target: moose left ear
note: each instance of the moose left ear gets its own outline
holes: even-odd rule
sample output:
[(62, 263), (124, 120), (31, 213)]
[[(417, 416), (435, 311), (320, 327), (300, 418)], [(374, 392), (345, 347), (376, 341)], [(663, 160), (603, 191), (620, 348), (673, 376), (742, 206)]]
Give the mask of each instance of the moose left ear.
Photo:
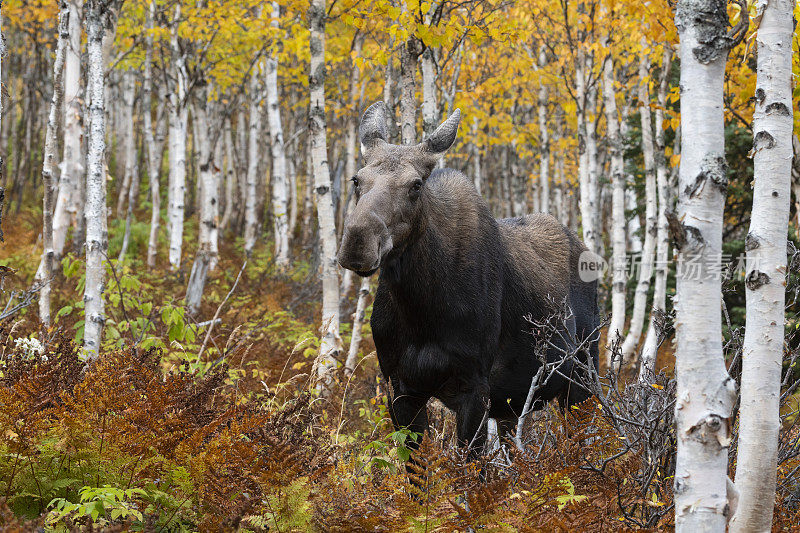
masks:
[(451, 147), (455, 140), (457, 134), (461, 116), (460, 109), (456, 109), (451, 116), (436, 129), (423, 143), (425, 150), (433, 154), (443, 153)]

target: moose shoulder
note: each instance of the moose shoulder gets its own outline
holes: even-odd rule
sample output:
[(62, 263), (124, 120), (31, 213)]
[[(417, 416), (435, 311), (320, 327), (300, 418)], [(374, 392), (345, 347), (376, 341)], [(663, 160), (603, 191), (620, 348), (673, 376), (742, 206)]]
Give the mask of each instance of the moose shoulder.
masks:
[[(591, 347), (583, 357), (596, 367), (598, 356), (597, 325), (596, 282), (582, 282), (578, 275), (578, 258), (586, 249), (575, 234), (551, 217), (542, 214), (496, 221), (468, 178), (454, 169), (433, 170), (439, 155), (454, 143), (460, 118), (458, 110), (426, 140), (412, 147), (388, 144), (385, 108), (380, 102), (367, 109), (359, 126), (365, 165), (354, 178), (356, 204), (345, 225), (339, 256), (339, 264), (365, 277), (381, 269), (371, 324), (381, 370), (393, 387), (390, 410), (394, 424), (421, 433), (427, 428), (426, 402), (435, 396), (456, 413), (458, 438), (462, 444), (482, 443), (486, 432), (480, 427), (488, 408), (488, 416), (511, 421), (521, 413), (533, 377), (541, 365), (534, 355), (534, 338), (527, 318), (546, 319), (557, 310), (553, 308), (566, 302), (571, 312), (563, 327), (567, 329), (547, 354), (548, 360), (558, 360), (572, 339)], [(556, 397), (570, 406), (589, 397), (568, 359), (537, 393), (535, 407)]]

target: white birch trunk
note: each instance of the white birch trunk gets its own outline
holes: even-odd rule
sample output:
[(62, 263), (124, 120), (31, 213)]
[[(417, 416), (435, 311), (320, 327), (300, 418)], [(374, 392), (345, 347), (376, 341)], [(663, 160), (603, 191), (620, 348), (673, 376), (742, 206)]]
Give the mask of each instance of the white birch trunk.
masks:
[(317, 209), (321, 250), (323, 296), (320, 351), (317, 363), (318, 389), (324, 394), (331, 384), (341, 346), (341, 340), (339, 336), (339, 285), (336, 252), (337, 247), (335, 221), (330, 175), (327, 158), (324, 85), (325, 79), (325, 0), (312, 0), (308, 12), (310, 31), (310, 71), (309, 80), (310, 98), (309, 125), (311, 157), (314, 186), (317, 197)]
[(583, 240), (589, 250), (595, 253), (599, 252), (597, 228), (595, 224), (598, 208), (597, 204), (596, 185), (593, 181), (596, 176), (596, 141), (593, 129), (593, 119), (589, 111), (590, 101), (592, 97), (591, 93), (586, 86), (586, 78), (591, 69), (591, 60), (586, 55), (584, 51), (579, 50), (575, 66), (576, 76), (576, 96), (578, 103), (577, 120), (578, 136), (580, 204), (581, 222)]
[(655, 375), (660, 332), (659, 334), (656, 316), (666, 310), (666, 290), (669, 256), (669, 226), (666, 213), (670, 203), (670, 190), (665, 149), (664, 120), (664, 111), (666, 107), (672, 56), (672, 49), (667, 45), (663, 52), (658, 94), (658, 106), (655, 112), (656, 173), (658, 204), (655, 271), (654, 282), (654, 293), (648, 328), (642, 351), (639, 372), (640, 380), (649, 380)]
[[(277, 51), (273, 53), (266, 61), (266, 79), (267, 111), (271, 142), (272, 166), (272, 208), (274, 228), (275, 250), (275, 262), (280, 269), (285, 268), (289, 263), (288, 200), (288, 192), (283, 130), (280, 113), (278, 87), (278, 60)], [(271, 24), (273, 28), (279, 28), (280, 20), (280, 8), (278, 2), (272, 2), (273, 11)]]
[[(401, 141), (403, 145), (411, 145), (416, 143), (416, 115), (417, 111), (416, 96), (416, 73), (419, 54), (418, 48), (420, 45), (414, 36), (401, 46), (401, 68), (400, 72), (401, 90), (400, 106), (401, 110)], [(405, 2), (403, 4), (405, 10)]]
[(63, 155), (56, 207), (53, 219), (53, 247), (55, 258), (62, 257), (69, 227), (76, 227), (79, 201), (77, 192), (85, 170), (85, 161), (83, 157), (82, 141), (83, 127), (82, 122), (83, 110), (80, 96), (81, 86), (81, 32), (82, 0), (69, 0), (69, 37), (65, 53), (64, 90), (64, 138)]
[[(133, 221), (133, 213), (139, 193), (139, 174), (133, 121), (135, 92), (135, 83), (133, 72), (129, 70), (123, 74), (123, 101), (124, 109), (123, 118), (124, 122), (122, 126), (126, 140), (125, 153), (125, 181), (127, 185), (126, 194), (128, 202), (126, 216), (126, 220), (122, 244), (118, 260), (122, 261), (127, 251), (130, 239), (131, 225)], [(117, 207), (117, 216), (119, 217), (125, 205), (125, 198), (121, 190)]]
[(177, 3), (175, 7), (175, 13), (170, 41), (172, 55), (171, 60), (171, 68), (174, 81), (170, 93), (169, 136), (169, 183), (168, 200), (169, 262), (172, 270), (179, 270), (181, 262), (185, 199), (186, 161), (186, 151), (188, 119), (188, 111), (186, 99), (186, 77), (185, 58), (180, 49), (178, 39), (178, 24), (180, 20), (181, 4)]
[(477, 115), (472, 120), (471, 131), (472, 140), (471, 144), (472, 154), (472, 167), (473, 181), (478, 194), (482, 194), (482, 180), (483, 182), (481, 159), (481, 151), (478, 142), (479, 123)]
[(736, 513), (731, 523), (731, 532), (771, 531), (775, 494), (780, 418), (780, 392), (785, 322), (785, 286), (787, 259), (787, 240), (791, 187), (793, 109), (792, 98), (792, 45), (794, 0), (770, 0), (756, 3), (763, 15), (757, 33), (757, 83), (753, 121), (754, 141), (753, 149), (754, 171), (753, 205), (749, 232), (746, 239), (747, 261), (746, 294), (747, 314), (742, 359), (742, 373), (736, 477), (739, 500)]
[(258, 198), (257, 193), (259, 177), (259, 140), (262, 133), (262, 124), (260, 108), (260, 103), (263, 98), (263, 92), (259, 79), (259, 71), (263, 61), (254, 67), (254, 71), (251, 75), (250, 88), (249, 123), (249, 134), (247, 147), (248, 157), (245, 198), (245, 251), (248, 256), (252, 253), (259, 232), (258, 209)]
[[(547, 125), (548, 88), (541, 77), (539, 82), (538, 105), (537, 113), (540, 138), (540, 151), (539, 182), (541, 189), (541, 202), (540, 207), (542, 213), (550, 213), (550, 189), (549, 166), (550, 151), (549, 136)], [(546, 50), (545, 46), (541, 45), (539, 51), (538, 64), (540, 71), (545, 68), (547, 63)]]
[(200, 306), (208, 273), (215, 266), (218, 254), (217, 237), (219, 173), (215, 164), (210, 135), (213, 129), (209, 116), (208, 87), (200, 91), (197, 102), (193, 109), (193, 119), (197, 125), (197, 136), (195, 140), (199, 157), (199, 168), (198, 179), (200, 202), (198, 251), (192, 267), (186, 293), (186, 303), (190, 313), (196, 314)]
[(438, 124), (437, 109), (436, 86), (436, 67), (432, 49), (428, 47), (420, 58), (423, 91), (421, 111), (422, 111), (423, 127), (423, 138), (429, 136), (436, 128)]
[[(650, 61), (647, 53), (643, 51), (640, 59), (638, 71), (639, 77), (638, 95), (642, 134), (642, 147), (645, 169), (645, 238), (639, 265), (638, 280), (634, 295), (634, 304), (628, 333), (621, 347), (623, 361), (631, 362), (638, 346), (644, 323), (647, 307), (647, 302), (653, 270), (657, 228), (656, 181), (652, 121), (648, 85)], [(642, 41), (642, 49), (646, 50), (647, 44)]]
[(106, 198), (105, 143), (105, 125), (103, 41), (105, 30), (105, 22), (109, 14), (107, 8), (101, 0), (88, 0), (86, 21), (88, 66), (87, 88), (89, 121), (89, 130), (86, 183), (86, 266), (84, 300), (85, 321), (84, 326), (84, 347), (87, 357), (97, 357), (99, 353), (103, 326), (105, 318), (103, 302), (105, 270), (104, 261), (108, 244), (106, 219), (107, 215)]
[(728, 22), (725, 2), (721, 0), (679, 0), (675, 17), (680, 39), (682, 147), (677, 221), (682, 230), (675, 236), (678, 247), (676, 310), (676, 423), (677, 453), (674, 492), (677, 533), (724, 531), (729, 508), (727, 496), (727, 463), (732, 423), (732, 410), (736, 397), (736, 384), (727, 374), (722, 348), (721, 321), (721, 261), (723, 213), (727, 183), (724, 153), (723, 85), (727, 50), (713, 46), (718, 42), (724, 43)]
[(229, 228), (233, 215), (233, 211), (236, 194), (236, 186), (237, 182), (236, 173), (236, 156), (233, 144), (232, 126), (229, 119), (225, 120), (223, 137), (225, 158), (225, 202), (223, 214), (220, 226), (223, 232)]
[[(610, 157), (610, 171), (612, 187), (612, 310), (607, 337), (608, 348), (606, 357), (608, 369), (612, 367), (612, 345), (620, 340), (624, 330), (626, 315), (626, 288), (627, 274), (625, 222), (624, 151), (623, 139), (621, 138), (617, 105), (613, 57), (609, 54), (603, 65), (603, 93), (607, 125), (608, 149)], [(606, 37), (606, 48), (609, 43)]]
[(359, 289), (356, 310), (353, 316), (353, 324), (351, 340), (347, 357), (345, 364), (345, 371), (346, 375), (351, 375), (356, 368), (358, 351), (362, 338), (362, 329), (365, 319), (366, 304), (370, 291), (370, 285), (368, 276), (361, 279), (361, 284)]
[(42, 181), (44, 189), (43, 200), (43, 228), (42, 233), (43, 245), (43, 254), (36, 278), (41, 285), (39, 296), (39, 314), (41, 322), (47, 327), (51, 325), (50, 304), (50, 287), (54, 260), (53, 237), (53, 214), (56, 191), (55, 179), (53, 175), (58, 129), (58, 113), (60, 112), (64, 94), (63, 77), (64, 69), (65, 51), (69, 37), (69, 7), (66, 0), (61, 0), (59, 4), (60, 9), (57, 42), (53, 67), (53, 91), (46, 130), (42, 174)]
[(118, 149), (123, 157), (121, 166), (123, 175), (123, 179), (119, 189), (116, 207), (116, 217), (121, 218), (125, 205), (125, 201), (128, 196), (128, 192), (133, 180), (133, 173), (137, 163), (135, 155), (135, 145), (133, 121), (135, 92), (135, 82), (132, 71), (128, 70), (121, 74), (121, 98), (117, 105), (121, 108), (119, 114), (119, 123), (114, 125), (121, 130), (121, 140)]
[[(155, 266), (158, 248), (158, 237), (160, 222), (161, 199), (160, 190), (160, 180), (161, 162), (164, 139), (163, 125), (159, 121), (157, 134), (154, 136), (151, 114), (153, 83), (152, 67), (153, 55), (153, 35), (148, 31), (145, 38), (146, 47), (142, 96), (142, 103), (144, 123), (144, 138), (147, 151), (148, 174), (152, 206), (147, 255), (147, 267), (152, 270)], [(152, 30), (155, 18), (156, 8), (155, 0), (150, 0), (146, 23), (147, 29)]]

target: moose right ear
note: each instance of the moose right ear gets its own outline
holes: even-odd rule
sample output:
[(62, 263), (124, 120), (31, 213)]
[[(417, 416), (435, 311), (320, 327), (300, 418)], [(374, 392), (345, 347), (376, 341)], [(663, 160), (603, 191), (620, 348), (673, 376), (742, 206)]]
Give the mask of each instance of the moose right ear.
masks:
[(388, 137), (387, 116), (385, 107), (383, 102), (379, 101), (368, 108), (363, 114), (359, 128), (359, 132), (362, 154), (366, 154), (368, 150), (375, 146), (379, 142), (387, 142)]

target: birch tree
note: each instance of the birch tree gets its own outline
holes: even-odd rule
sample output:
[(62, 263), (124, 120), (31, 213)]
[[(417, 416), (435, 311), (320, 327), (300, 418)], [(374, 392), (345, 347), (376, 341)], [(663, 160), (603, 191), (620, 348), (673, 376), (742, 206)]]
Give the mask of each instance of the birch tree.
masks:
[(153, 87), (153, 74), (152, 70), (153, 58), (153, 38), (152, 31), (156, 13), (156, 0), (150, 0), (146, 19), (145, 52), (144, 74), (142, 92), (142, 99), (144, 138), (147, 154), (148, 174), (152, 207), (147, 252), (147, 266), (151, 269), (155, 267), (158, 248), (158, 235), (160, 224), (161, 199), (160, 188), (160, 179), (162, 152), (164, 141), (164, 135), (163, 120), (157, 120), (157, 130), (154, 136), (151, 112)]
[(56, 259), (63, 254), (68, 230), (70, 226), (76, 227), (80, 201), (80, 185), (83, 180), (85, 169), (85, 161), (83, 157), (82, 137), (83, 131), (83, 111), (81, 97), (81, 21), (83, 4), (82, 0), (69, 0), (68, 30), (69, 36), (65, 51), (64, 90), (63, 156), (55, 211), (53, 217), (53, 248)]
[[(283, 130), (280, 113), (278, 87), (278, 55), (276, 50), (266, 59), (266, 83), (267, 111), (271, 142), (272, 166), (272, 209), (274, 225), (275, 251), (275, 260), (279, 268), (285, 268), (289, 262), (288, 201), (288, 193), (285, 151), (284, 147)], [(273, 2), (271, 26), (277, 30), (280, 25), (280, 8), (278, 2)]]
[(638, 95), (642, 134), (641, 141), (645, 170), (645, 237), (639, 265), (639, 276), (634, 295), (634, 303), (628, 333), (621, 347), (623, 361), (630, 361), (638, 346), (644, 323), (650, 286), (653, 272), (657, 227), (656, 181), (652, 121), (648, 86), (650, 62), (646, 43), (643, 38), (641, 43), (642, 51), (640, 58), (638, 71), (639, 81), (637, 97)]
[(678, 253), (675, 307), (677, 392), (675, 405), (677, 453), (674, 491), (677, 532), (725, 531), (727, 508), (727, 458), (731, 435), (732, 410), (736, 397), (736, 384), (727, 373), (722, 348), (721, 321), (721, 262), (723, 213), (727, 183), (724, 144), (723, 81), (729, 41), (726, 32), (728, 22), (724, 0), (678, 0), (675, 18), (680, 40), (680, 98), (682, 153), (680, 165), (678, 213), (671, 223)]
[(774, 506), (780, 423), (780, 392), (785, 322), (785, 285), (787, 261), (787, 239), (790, 205), (791, 183), (793, 113), (792, 94), (792, 43), (794, 2), (790, 0), (773, 0), (756, 3), (761, 18), (756, 37), (757, 55), (757, 83), (753, 124), (754, 139), (753, 148), (754, 176), (753, 203), (750, 226), (746, 241), (747, 258), (746, 295), (746, 326), (742, 358), (741, 400), (739, 410), (739, 436), (736, 475), (736, 486), (740, 496), (736, 513), (731, 523), (731, 532), (771, 531)]
[(672, 51), (669, 46), (664, 46), (657, 99), (658, 105), (655, 111), (655, 128), (657, 200), (658, 201), (657, 214), (656, 256), (654, 268), (654, 292), (648, 328), (642, 351), (639, 371), (640, 379), (645, 380), (655, 376), (657, 352), (660, 341), (661, 334), (658, 330), (658, 316), (666, 311), (666, 289), (669, 255), (669, 226), (666, 214), (670, 206), (670, 189), (665, 150), (664, 119), (664, 111), (666, 107), (672, 56)]
[(317, 202), (317, 210), (321, 247), (322, 279), (323, 293), (320, 353), (316, 364), (320, 391), (326, 391), (331, 381), (341, 347), (341, 340), (339, 336), (339, 285), (336, 252), (337, 247), (336, 238), (335, 217), (327, 155), (324, 84), (325, 80), (325, 19), (326, 15), (325, 0), (312, 0), (308, 12), (310, 31), (310, 65), (309, 82), (310, 98), (309, 123), (311, 163)]
[(127, 252), (130, 239), (131, 226), (134, 215), (133, 211), (138, 199), (139, 191), (139, 167), (137, 157), (136, 142), (133, 119), (135, 100), (135, 81), (133, 72), (129, 70), (123, 74), (123, 107), (124, 111), (122, 115), (125, 143), (124, 184), (120, 192), (117, 205), (117, 217), (120, 217), (125, 206), (125, 202), (127, 198), (127, 205), (125, 225), (122, 244), (119, 256), (120, 262)]
[(250, 85), (249, 122), (249, 134), (247, 148), (247, 166), (245, 200), (245, 251), (248, 256), (252, 253), (257, 238), (259, 226), (257, 205), (259, 200), (257, 196), (259, 161), (260, 159), (258, 145), (262, 127), (260, 103), (263, 98), (263, 91), (259, 75), (260, 67), (264, 60), (254, 67), (254, 71), (251, 75)]
[(358, 294), (356, 310), (353, 316), (353, 324), (351, 340), (345, 364), (345, 373), (350, 376), (356, 369), (358, 352), (362, 338), (362, 328), (364, 323), (368, 297), (370, 292), (370, 288), (369, 277), (362, 278)]
[(193, 107), (193, 115), (197, 128), (196, 144), (199, 162), (198, 182), (200, 206), (198, 240), (198, 249), (191, 271), (187, 289), (186, 302), (191, 313), (196, 313), (200, 305), (209, 270), (213, 269), (218, 257), (218, 231), (217, 222), (219, 214), (219, 172), (214, 159), (215, 151), (214, 146), (220, 135), (212, 137), (223, 125), (214, 123), (209, 116), (213, 113), (213, 105), (209, 100), (209, 87), (205, 81), (197, 92), (196, 102)]
[[(550, 213), (550, 196), (549, 163), (550, 153), (549, 134), (547, 126), (548, 87), (540, 77), (539, 85), (537, 114), (540, 140), (540, 153), (539, 182), (541, 186), (541, 200), (540, 209), (542, 213)], [(541, 72), (547, 65), (546, 47), (542, 44), (539, 49), (538, 62), (538, 66)]]
[[(612, 185), (612, 304), (611, 320), (608, 329), (608, 343), (609, 349), (607, 354), (608, 366), (611, 366), (612, 353), (611, 346), (619, 340), (624, 329), (626, 314), (626, 287), (627, 275), (625, 221), (625, 203), (623, 139), (621, 138), (617, 107), (613, 57), (609, 54), (606, 58), (603, 67), (603, 94), (607, 126), (608, 149), (610, 157), (610, 173)], [(609, 38), (605, 38), (606, 46)]]
[(50, 288), (53, 266), (54, 253), (53, 244), (53, 214), (56, 191), (56, 183), (53, 175), (58, 129), (58, 116), (63, 100), (63, 78), (65, 51), (69, 35), (68, 31), (69, 7), (66, 0), (60, 0), (59, 5), (59, 20), (57, 42), (53, 70), (53, 90), (46, 131), (42, 172), (42, 182), (44, 187), (43, 202), (43, 225), (42, 236), (44, 247), (37, 277), (41, 287), (39, 294), (39, 311), (40, 319), (45, 326), (49, 328), (51, 322), (50, 309)]
[(105, 122), (103, 40), (106, 24), (111, 12), (109, 0), (88, 0), (86, 21), (88, 66), (87, 87), (89, 123), (86, 186), (86, 266), (84, 300), (85, 321), (84, 326), (84, 348), (88, 357), (97, 357), (99, 353), (103, 325), (105, 320), (103, 299), (105, 270), (104, 261), (108, 245), (107, 226), (105, 152)]
[(172, 271), (180, 268), (182, 249), (185, 197), (186, 163), (186, 147), (188, 122), (187, 93), (187, 79), (184, 53), (180, 47), (178, 31), (181, 18), (181, 4), (176, 2), (170, 37), (171, 62), (171, 84), (169, 98), (169, 173), (168, 207), (169, 261)]

